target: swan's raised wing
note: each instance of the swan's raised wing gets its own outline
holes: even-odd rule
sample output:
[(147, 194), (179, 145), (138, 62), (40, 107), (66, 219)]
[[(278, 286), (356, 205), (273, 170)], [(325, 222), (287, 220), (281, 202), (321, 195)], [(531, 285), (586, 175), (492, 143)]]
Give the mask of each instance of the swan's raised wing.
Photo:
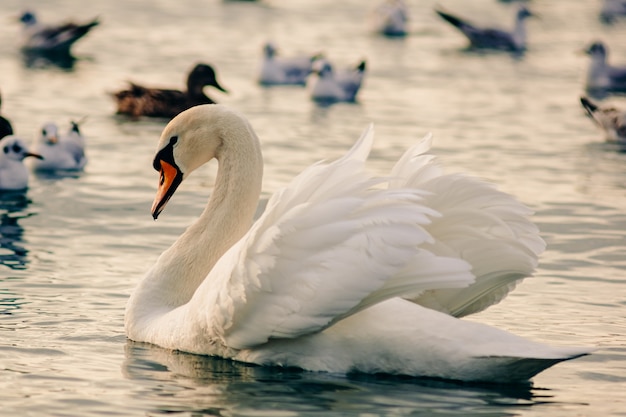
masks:
[[(240, 349), (262, 344), (273, 338), (292, 338), (319, 331), (368, 306), (397, 295), (418, 294), (428, 289), (467, 286), (474, 280), (468, 264), (461, 260), (437, 256), (419, 247), (427, 243), (436, 243), (424, 229), (438, 214), (423, 204), (424, 194), (418, 190), (386, 189), (376, 186), (382, 180), (371, 178), (364, 173), (363, 165), (371, 147), (372, 135), (371, 128), (346, 156), (330, 164), (317, 164), (306, 170), (289, 185), (271, 198), (265, 212), (249, 232), (221, 258), (199, 290), (210, 294), (204, 307), (210, 332), (220, 338), (226, 346)], [(418, 269), (409, 274), (405, 269), (409, 262), (420, 264)]]
[(433, 161), (434, 157), (426, 153), (430, 147), (431, 139), (429, 135), (424, 140), (407, 151), (393, 169), (390, 188), (399, 188), (411, 187), (429, 192), (424, 196), (424, 204), (442, 214), (425, 227), (432, 237), (434, 243), (425, 246), (432, 252), (442, 256), (459, 257), (469, 262), (477, 280), (470, 286), (463, 288), (429, 290), (411, 299), (420, 304), (459, 317), (480, 311), (502, 300), (520, 280), (532, 274), (537, 264), (538, 255), (546, 248), (536, 226), (529, 219), (531, 210), (507, 194), (482, 181), (461, 174), (444, 174), (438, 165)]

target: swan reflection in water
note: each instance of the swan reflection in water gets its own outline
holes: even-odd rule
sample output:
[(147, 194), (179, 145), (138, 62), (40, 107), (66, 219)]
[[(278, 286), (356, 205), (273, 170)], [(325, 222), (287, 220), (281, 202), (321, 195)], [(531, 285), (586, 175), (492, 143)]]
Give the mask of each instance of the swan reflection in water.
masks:
[[(328, 416), (350, 413), (375, 413), (384, 408), (397, 411), (401, 414), (422, 412), (460, 413), (465, 416), (489, 415), (494, 417), (512, 415), (521, 407), (535, 406), (552, 402), (549, 391), (533, 388), (532, 384), (482, 384), (386, 375), (351, 374), (346, 377), (329, 373), (309, 372), (291, 368), (266, 367), (242, 363), (216, 357), (197, 355), (165, 349), (149, 344), (127, 340), (122, 372), (125, 377), (136, 382), (136, 388), (129, 394), (159, 414), (178, 413), (201, 413), (205, 415), (230, 415), (236, 413), (321, 412)], [(494, 404), (503, 407), (494, 414)]]
[(34, 214), (26, 212), (27, 207), (31, 202), (24, 192), (14, 192), (0, 191), (0, 265), (8, 267), (12, 269), (25, 269), (28, 262), (27, 256), (28, 250), (22, 246), (24, 229), (19, 225), (18, 221)]

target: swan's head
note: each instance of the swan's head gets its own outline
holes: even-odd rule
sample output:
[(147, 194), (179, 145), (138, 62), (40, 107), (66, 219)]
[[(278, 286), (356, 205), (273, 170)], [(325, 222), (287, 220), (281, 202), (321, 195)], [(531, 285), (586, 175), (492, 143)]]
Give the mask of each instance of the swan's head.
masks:
[(157, 152), (153, 161), (153, 167), (160, 174), (157, 194), (152, 206), (152, 216), (156, 219), (183, 180), (195, 169), (214, 158), (219, 158), (219, 149), (222, 144), (222, 138), (223, 116), (229, 113), (221, 106), (212, 104), (193, 107), (181, 113), (171, 120), (165, 128), (160, 139)]

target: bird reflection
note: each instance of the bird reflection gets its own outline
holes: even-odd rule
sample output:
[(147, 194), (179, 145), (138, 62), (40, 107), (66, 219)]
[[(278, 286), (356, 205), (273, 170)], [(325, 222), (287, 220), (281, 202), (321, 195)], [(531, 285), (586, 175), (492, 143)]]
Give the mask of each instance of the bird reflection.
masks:
[[(358, 410), (365, 414), (390, 404), (405, 407), (413, 413), (438, 411), (470, 416), (486, 415), (487, 410), (492, 417), (513, 415), (520, 406), (526, 407), (551, 402), (551, 396), (547, 390), (535, 390), (530, 383), (520, 384), (480, 384), (387, 375), (353, 374), (346, 376), (303, 371), (298, 369), (260, 366), (241, 363), (216, 357), (197, 355), (164, 349), (153, 345), (127, 340), (122, 372), (125, 377), (138, 382), (133, 394), (161, 414), (186, 412), (207, 415), (232, 415), (233, 411), (252, 410), (259, 412), (275, 412), (280, 410), (325, 412), (329, 415), (341, 415)], [(501, 409), (494, 413), (494, 404)], [(468, 400), (474, 405), (468, 408)]]
[(59, 68), (65, 70), (72, 70), (77, 60), (77, 58), (69, 52), (52, 52), (30, 51), (22, 51), (22, 55), (24, 66), (31, 69), (54, 68)]
[(19, 225), (18, 220), (29, 217), (35, 213), (26, 213), (25, 210), (30, 202), (24, 192), (14, 192), (0, 191), (0, 264), (13, 269), (25, 269), (28, 262), (27, 256), (28, 250), (22, 246), (24, 229)]

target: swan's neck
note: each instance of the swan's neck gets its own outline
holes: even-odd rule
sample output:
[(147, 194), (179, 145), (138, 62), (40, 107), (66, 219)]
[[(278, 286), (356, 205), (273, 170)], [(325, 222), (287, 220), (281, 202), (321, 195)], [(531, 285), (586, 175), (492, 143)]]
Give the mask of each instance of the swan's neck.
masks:
[(133, 306), (147, 313), (158, 311), (165, 313), (185, 304), (191, 299), (199, 285), (203, 282), (219, 258), (249, 230), (256, 210), (261, 190), (263, 165), (259, 141), (249, 125), (227, 127), (222, 131), (223, 143), (216, 156), (219, 165), (214, 190), (205, 209), (197, 221), (190, 226), (169, 249), (164, 252), (136, 290), (129, 302), (129, 308), (132, 312)]

